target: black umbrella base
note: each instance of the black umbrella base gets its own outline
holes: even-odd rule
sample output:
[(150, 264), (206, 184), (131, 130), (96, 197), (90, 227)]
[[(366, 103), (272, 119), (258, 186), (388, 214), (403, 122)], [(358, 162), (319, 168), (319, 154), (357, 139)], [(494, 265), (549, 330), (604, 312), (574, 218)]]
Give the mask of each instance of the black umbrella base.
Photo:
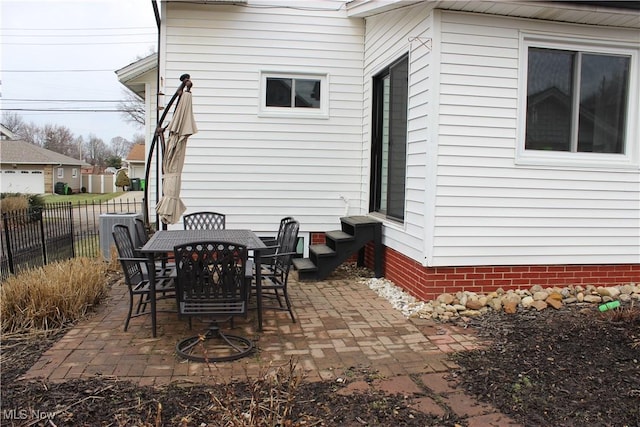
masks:
[(176, 346), (176, 351), (178, 355), (188, 360), (205, 363), (231, 361), (245, 357), (251, 354), (255, 347), (254, 343), (250, 340), (240, 336), (225, 334), (216, 326), (212, 326), (205, 334), (191, 337), (179, 341)]

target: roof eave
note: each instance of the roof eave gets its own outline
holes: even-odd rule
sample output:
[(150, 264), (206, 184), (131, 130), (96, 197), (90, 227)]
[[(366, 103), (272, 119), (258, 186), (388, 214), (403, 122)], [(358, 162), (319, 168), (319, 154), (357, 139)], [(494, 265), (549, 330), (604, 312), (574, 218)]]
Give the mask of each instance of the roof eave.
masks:
[(142, 75), (157, 68), (158, 55), (155, 53), (115, 71), (119, 81), (122, 84), (142, 98), (144, 97), (144, 84), (139, 82), (135, 82), (135, 80)]

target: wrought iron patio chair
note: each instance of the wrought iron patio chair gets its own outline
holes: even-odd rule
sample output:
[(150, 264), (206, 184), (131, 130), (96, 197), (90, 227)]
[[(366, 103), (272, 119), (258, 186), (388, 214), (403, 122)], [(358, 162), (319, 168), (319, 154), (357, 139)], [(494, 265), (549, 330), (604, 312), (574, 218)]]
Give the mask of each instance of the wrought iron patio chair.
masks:
[[(155, 258), (156, 277), (170, 277), (175, 276), (175, 265), (168, 256), (164, 255), (162, 256), (158, 255)], [(149, 241), (149, 235), (143, 220), (139, 218), (135, 218), (134, 221), (136, 236), (141, 245), (140, 247), (144, 246)], [(140, 257), (144, 256), (139, 254)]]
[[(288, 311), (293, 322), (296, 322), (288, 292), (288, 278), (292, 262), (292, 258), (297, 254), (296, 249), (297, 240), (299, 229), (299, 222), (295, 220), (285, 221), (283, 226), (280, 244), (275, 248), (275, 253), (261, 256), (261, 275), (262, 279), (261, 288), (263, 299), (271, 299), (278, 303), (276, 305), (266, 306), (262, 304), (262, 309), (275, 309)], [(252, 295), (257, 291), (257, 283), (252, 283)]]
[[(175, 296), (175, 282), (173, 277), (156, 277), (155, 284), (155, 295), (152, 291), (152, 285), (146, 272), (154, 265), (145, 257), (140, 257), (135, 248), (129, 232), (129, 226), (122, 224), (115, 224), (112, 229), (112, 233), (118, 254), (118, 258), (123, 270), (125, 282), (129, 291), (129, 307), (124, 329), (126, 332), (131, 318), (147, 314), (146, 309), (147, 304), (151, 303), (151, 298), (155, 296), (156, 300)], [(135, 312), (133, 314), (134, 298), (139, 297)]]
[(135, 228), (135, 233), (140, 244), (142, 246), (147, 243), (149, 239), (149, 235), (146, 227), (143, 220), (139, 218), (135, 218), (134, 220)]
[(196, 212), (189, 214), (183, 216), (183, 224), (185, 230), (224, 230), (226, 225), (225, 224), (226, 217), (224, 214), (213, 212), (203, 212)]
[(215, 241), (205, 241), (178, 245), (174, 249), (177, 271), (176, 281), (178, 309), (180, 316), (189, 316), (191, 326), (191, 317), (205, 317), (212, 320), (206, 333), (183, 339), (177, 343), (176, 350), (179, 355), (189, 360), (201, 362), (230, 361), (245, 357), (253, 351), (254, 343), (249, 339), (241, 336), (224, 333), (219, 325), (238, 316), (246, 317), (251, 277), (251, 273), (247, 273), (247, 269), (250, 264), (246, 247), (235, 243)]
[(284, 232), (285, 225), (290, 222), (294, 221), (293, 217), (287, 216), (289, 217), (283, 217), (280, 221), (278, 231), (276, 236), (260, 237), (267, 247), (261, 250), (261, 263), (263, 269), (268, 269), (272, 271), (275, 260), (271, 255), (274, 255), (282, 243)]

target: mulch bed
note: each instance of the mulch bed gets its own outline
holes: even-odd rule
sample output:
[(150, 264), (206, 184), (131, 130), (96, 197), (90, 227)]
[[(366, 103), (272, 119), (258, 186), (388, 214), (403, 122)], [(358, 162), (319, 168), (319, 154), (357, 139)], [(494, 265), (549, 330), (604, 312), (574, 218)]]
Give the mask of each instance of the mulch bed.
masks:
[[(345, 386), (332, 381), (303, 383), (292, 364), (289, 370), (276, 373), (276, 377), (266, 377), (248, 381), (207, 386), (187, 384), (173, 384), (162, 387), (139, 386), (129, 382), (97, 377), (85, 380), (73, 380), (59, 383), (17, 379), (57, 337), (53, 336), (45, 339), (26, 340), (3, 347), (2, 358), (2, 415), (0, 424), (10, 426), (50, 425), (61, 426), (301, 426), (360, 426), (364, 425), (397, 426), (448, 426), (465, 425), (464, 421), (451, 414), (439, 417), (421, 413), (409, 407), (410, 400), (400, 395), (389, 395), (379, 391), (342, 395), (336, 392)], [(373, 381), (377, 376), (374, 371), (361, 368), (350, 368), (350, 380)]]
[(461, 368), (452, 373), (467, 392), (493, 405), (522, 424), (529, 426), (640, 426), (640, 309), (627, 306), (619, 310), (601, 313), (594, 304), (585, 304), (559, 310), (525, 311), (515, 315), (495, 314), (471, 320), (468, 326), (476, 329), (493, 343), (488, 349), (456, 354), (455, 359)]

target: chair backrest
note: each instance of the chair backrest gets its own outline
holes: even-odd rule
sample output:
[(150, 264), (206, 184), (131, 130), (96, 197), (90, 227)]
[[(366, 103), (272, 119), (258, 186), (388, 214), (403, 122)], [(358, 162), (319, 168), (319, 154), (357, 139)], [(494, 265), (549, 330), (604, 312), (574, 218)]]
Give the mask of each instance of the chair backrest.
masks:
[(297, 240), (299, 229), (299, 221), (292, 220), (284, 225), (282, 240), (276, 251), (275, 264), (276, 268), (287, 274), (292, 263), (292, 259), (296, 252)]
[(248, 255), (246, 247), (235, 243), (216, 241), (204, 241), (178, 245), (174, 249), (177, 276), (176, 283), (179, 313), (185, 315), (206, 315), (215, 316), (238, 315), (246, 315), (249, 286), (248, 279), (245, 270), (247, 263)]
[(195, 212), (183, 216), (183, 224), (185, 230), (225, 230), (225, 215), (220, 213), (212, 212)]
[(112, 233), (118, 254), (119, 260), (123, 269), (126, 283), (130, 285), (137, 283), (143, 280), (143, 272), (140, 259), (132, 240), (131, 237), (128, 226), (123, 224), (115, 224), (112, 229)]
[(143, 245), (146, 244), (149, 239), (148, 233), (143, 220), (139, 218), (135, 218), (134, 220), (135, 228), (135, 232), (138, 240), (141, 244), (141, 246), (145, 246)]
[(261, 238), (267, 245), (267, 249), (262, 250), (261, 254), (269, 256), (262, 260), (262, 266), (270, 266), (272, 269), (275, 262), (275, 258), (271, 257), (277, 252), (277, 248), (281, 246), (284, 235), (285, 225), (291, 222), (296, 220), (292, 217), (288, 216), (281, 219), (277, 234), (275, 238), (267, 237)]
[(282, 244), (282, 240), (284, 237), (285, 226), (289, 223), (293, 222), (296, 220), (294, 218), (289, 216), (290, 217), (285, 217), (281, 219), (277, 236), (276, 239), (278, 247)]

